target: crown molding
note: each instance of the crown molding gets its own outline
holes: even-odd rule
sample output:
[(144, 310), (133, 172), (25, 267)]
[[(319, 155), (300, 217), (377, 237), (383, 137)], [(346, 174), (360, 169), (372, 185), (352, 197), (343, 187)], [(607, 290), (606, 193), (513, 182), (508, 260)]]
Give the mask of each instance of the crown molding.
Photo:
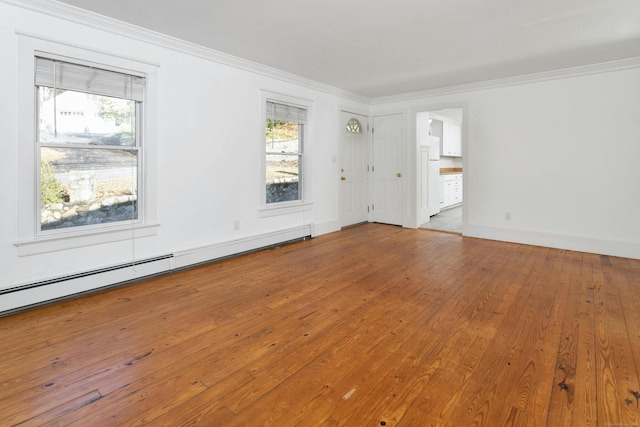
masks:
[(370, 98), (362, 95), (319, 82), (297, 75), (208, 48), (170, 36), (121, 21), (54, 0), (0, 0), (0, 3), (4, 3), (24, 9), (82, 25), (164, 48), (249, 72), (333, 95), (368, 104), (372, 102)]
[(636, 57), (620, 60), (535, 73), (478, 82), (372, 98), (271, 67), (234, 56), (131, 24), (111, 18), (55, 0), (0, 0), (0, 2), (107, 32), (231, 67), (278, 80), (369, 105), (379, 105), (397, 102), (405, 102), (419, 99), (463, 93), (573, 77), (636, 68), (640, 68), (640, 57)]
[(466, 84), (457, 85), (421, 91), (410, 92), (402, 94), (377, 97), (371, 99), (371, 105), (379, 105), (396, 102), (403, 102), (426, 98), (491, 89), (554, 80), (629, 69), (640, 68), (640, 56), (626, 59), (561, 69), (515, 76), (511, 77)]

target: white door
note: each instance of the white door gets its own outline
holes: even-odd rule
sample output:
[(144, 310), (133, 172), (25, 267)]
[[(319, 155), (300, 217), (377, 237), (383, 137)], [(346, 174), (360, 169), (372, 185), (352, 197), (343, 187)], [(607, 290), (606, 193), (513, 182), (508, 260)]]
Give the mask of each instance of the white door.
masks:
[(398, 225), (402, 225), (402, 185), (403, 181), (402, 134), (402, 114), (394, 114), (396, 115), (377, 116), (373, 118), (373, 184), (374, 188), (373, 213), (373, 221), (383, 223)]
[(341, 130), (342, 134), (340, 163), (341, 173), (341, 226), (344, 227), (355, 224), (368, 221), (368, 144), (367, 140), (368, 128), (368, 121), (367, 117), (342, 111), (341, 116)]

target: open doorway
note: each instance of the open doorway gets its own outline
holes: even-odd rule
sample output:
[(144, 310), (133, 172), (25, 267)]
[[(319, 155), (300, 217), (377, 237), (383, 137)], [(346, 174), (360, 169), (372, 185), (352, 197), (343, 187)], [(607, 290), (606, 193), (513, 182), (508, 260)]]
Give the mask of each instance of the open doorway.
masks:
[(419, 188), (419, 227), (424, 228), (457, 233), (462, 233), (463, 177), (463, 159), (462, 142), (463, 108), (447, 108), (436, 110), (418, 112), (416, 116), (416, 130), (418, 150), (420, 157), (418, 164)]

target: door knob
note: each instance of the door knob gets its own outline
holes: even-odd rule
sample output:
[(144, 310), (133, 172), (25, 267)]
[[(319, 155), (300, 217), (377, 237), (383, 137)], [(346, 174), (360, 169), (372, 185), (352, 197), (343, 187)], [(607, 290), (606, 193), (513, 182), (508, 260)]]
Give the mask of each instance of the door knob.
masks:
[(341, 180), (344, 181), (347, 179), (345, 177), (341, 177)]
[(402, 177), (402, 173), (398, 173), (395, 175), (399, 178)]

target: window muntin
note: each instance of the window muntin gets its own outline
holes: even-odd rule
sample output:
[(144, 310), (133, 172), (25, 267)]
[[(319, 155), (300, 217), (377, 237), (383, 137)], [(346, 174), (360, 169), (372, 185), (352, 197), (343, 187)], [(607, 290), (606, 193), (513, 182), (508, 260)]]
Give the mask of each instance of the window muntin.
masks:
[(302, 187), (305, 125), (307, 120), (307, 110), (296, 106), (271, 101), (267, 101), (265, 135), (265, 164), (266, 204), (303, 200)]
[(347, 124), (346, 127), (346, 131), (352, 133), (360, 134), (362, 132), (361, 127), (361, 126), (358, 120), (354, 118), (351, 118)]
[(142, 100), (144, 93), (145, 78), (77, 64), (37, 57), (36, 63), (37, 117), (37, 139), (40, 170), (38, 198), (40, 211), (39, 232), (47, 232), (51, 230), (92, 226), (128, 221), (136, 221), (140, 218), (138, 205), (140, 184), (141, 147), (140, 139)]

